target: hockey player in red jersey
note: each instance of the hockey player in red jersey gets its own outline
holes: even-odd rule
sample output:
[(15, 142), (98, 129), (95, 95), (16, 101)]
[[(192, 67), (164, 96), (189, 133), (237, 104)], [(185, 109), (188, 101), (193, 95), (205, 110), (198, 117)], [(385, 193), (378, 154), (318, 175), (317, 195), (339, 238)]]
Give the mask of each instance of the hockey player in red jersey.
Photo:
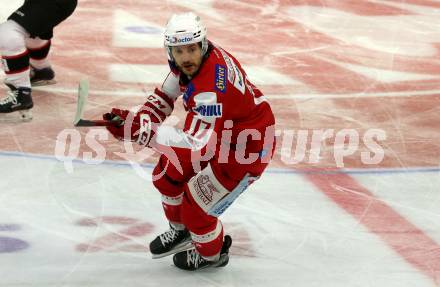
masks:
[[(160, 89), (156, 88), (153, 94), (148, 97), (147, 101), (137, 113), (113, 108), (111, 112), (104, 115), (105, 120), (123, 120), (125, 124), (118, 127), (108, 127), (109, 131), (118, 139), (135, 141), (140, 144), (152, 147), (162, 154), (153, 172), (153, 183), (162, 195), (162, 204), (170, 229), (160, 235), (150, 243), (150, 250), (154, 259), (172, 254), (174, 263), (177, 267), (187, 270), (195, 270), (203, 268), (225, 266), (229, 260), (228, 252), (232, 241), (230, 235), (224, 235), (223, 226), (218, 218), (245, 189), (262, 174), (272, 157), (275, 144), (274, 131), (275, 120), (269, 104), (260, 90), (252, 84), (238, 61), (230, 54), (207, 39), (207, 31), (200, 18), (192, 13), (172, 15), (166, 26), (164, 43), (168, 56), (170, 71)], [(179, 96), (183, 96), (183, 103), (187, 114), (183, 130), (159, 125), (173, 111), (174, 103)]]

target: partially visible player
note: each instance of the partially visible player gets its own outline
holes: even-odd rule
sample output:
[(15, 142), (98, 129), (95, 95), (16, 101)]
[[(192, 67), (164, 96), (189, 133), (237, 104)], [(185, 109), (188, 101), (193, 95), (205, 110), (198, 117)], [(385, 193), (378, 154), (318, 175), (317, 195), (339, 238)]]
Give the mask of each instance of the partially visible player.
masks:
[[(165, 29), (165, 46), (169, 59), (170, 71), (161, 88), (157, 88), (140, 110), (134, 114), (128, 111), (113, 108), (111, 112), (104, 115), (105, 120), (125, 120), (125, 125), (118, 127), (108, 127), (109, 131), (118, 139), (135, 141), (140, 144), (152, 147), (162, 153), (158, 163), (153, 172), (153, 183), (162, 195), (162, 204), (170, 229), (160, 235), (150, 243), (150, 250), (154, 258), (174, 254), (173, 259), (175, 265), (179, 268), (187, 270), (197, 270), (203, 268), (225, 266), (229, 260), (228, 254), (232, 241), (230, 235), (224, 235), (222, 223), (218, 218), (251, 183), (260, 177), (272, 157), (275, 144), (274, 131), (275, 120), (269, 104), (260, 90), (252, 84), (238, 61), (230, 54), (207, 39), (207, 31), (199, 17), (192, 13), (185, 13), (172, 16)], [(159, 124), (172, 113), (175, 100), (183, 94), (183, 105), (187, 113), (184, 129), (179, 130)]]
[(31, 91), (31, 86), (45, 85), (54, 83), (55, 74), (48, 59), (54, 27), (63, 21), (71, 15), (77, 6), (77, 0), (25, 0), (23, 5), (10, 15), (7, 21), (0, 25), (0, 50), (2, 65), (6, 75), (4, 81), (9, 89), (8, 96), (0, 100), (0, 114), (10, 113), (18, 111), (22, 120), (31, 120), (32, 116), (30, 110), (33, 106)]

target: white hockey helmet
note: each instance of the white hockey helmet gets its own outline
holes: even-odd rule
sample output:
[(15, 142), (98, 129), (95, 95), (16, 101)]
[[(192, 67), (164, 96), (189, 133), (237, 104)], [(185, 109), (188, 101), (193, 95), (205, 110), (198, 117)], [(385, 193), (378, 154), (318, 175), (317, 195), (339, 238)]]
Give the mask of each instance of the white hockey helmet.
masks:
[(207, 29), (201, 20), (200, 17), (191, 12), (179, 14), (173, 14), (169, 20), (166, 26), (164, 36), (164, 45), (168, 53), (169, 59), (173, 61), (173, 58), (171, 52), (171, 47), (176, 46), (186, 45), (201, 42), (202, 46), (202, 57), (207, 52), (208, 46), (208, 42), (206, 37), (207, 33)]

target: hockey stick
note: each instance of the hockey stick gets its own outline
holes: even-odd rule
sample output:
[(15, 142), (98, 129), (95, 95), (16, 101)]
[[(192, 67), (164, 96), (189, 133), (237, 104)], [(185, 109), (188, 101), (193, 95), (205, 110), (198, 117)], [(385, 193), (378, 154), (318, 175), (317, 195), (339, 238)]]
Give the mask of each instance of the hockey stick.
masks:
[(78, 87), (77, 106), (75, 118), (73, 124), (78, 127), (104, 126), (117, 126), (121, 125), (121, 121), (117, 120), (118, 121), (100, 120), (90, 120), (82, 119), (86, 102), (87, 100), (89, 88), (89, 83), (87, 79), (82, 79), (80, 82)]

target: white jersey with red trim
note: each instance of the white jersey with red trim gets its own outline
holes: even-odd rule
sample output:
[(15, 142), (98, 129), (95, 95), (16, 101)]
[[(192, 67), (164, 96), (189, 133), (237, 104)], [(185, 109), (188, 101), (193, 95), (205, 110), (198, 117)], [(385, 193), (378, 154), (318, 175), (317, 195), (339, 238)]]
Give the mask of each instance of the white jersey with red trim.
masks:
[[(266, 130), (274, 127), (275, 121), (269, 104), (261, 91), (252, 84), (238, 61), (231, 55), (221, 48), (210, 43), (208, 51), (197, 74), (190, 80), (170, 65), (172, 70), (162, 85), (161, 90), (174, 100), (183, 93), (183, 100), (187, 115), (183, 131), (172, 131), (168, 128), (159, 129), (156, 141), (160, 144), (171, 146), (178, 152), (193, 151), (199, 151), (203, 149), (214, 149), (217, 157), (221, 141), (226, 141), (234, 150), (238, 146), (245, 147), (247, 152), (262, 152), (265, 138)], [(230, 136), (222, 136), (225, 130), (230, 131)], [(273, 128), (269, 137), (273, 135)]]

